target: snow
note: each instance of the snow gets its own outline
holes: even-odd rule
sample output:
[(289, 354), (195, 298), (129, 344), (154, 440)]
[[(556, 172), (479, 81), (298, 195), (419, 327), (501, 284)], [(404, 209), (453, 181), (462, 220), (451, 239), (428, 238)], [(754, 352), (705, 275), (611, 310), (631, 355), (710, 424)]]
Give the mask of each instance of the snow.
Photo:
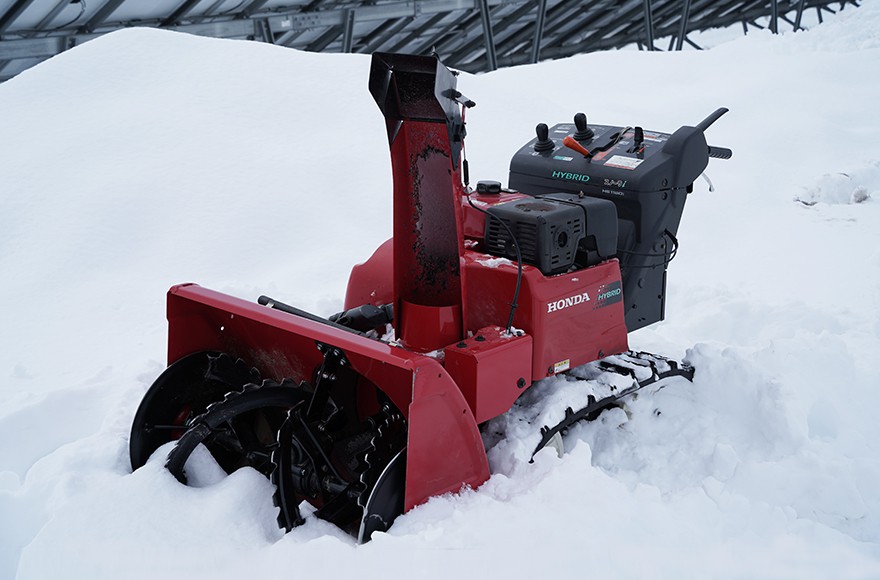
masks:
[(804, 188), (804, 192), (795, 197), (795, 200), (807, 205), (813, 205), (817, 203), (840, 204), (853, 203), (861, 203), (871, 198), (872, 190), (876, 195), (880, 190), (880, 162), (857, 168), (849, 173), (840, 172), (824, 175), (812, 186)]
[(733, 159), (709, 163), (715, 194), (698, 180), (679, 231), (681, 251), (669, 271), (667, 321), (631, 334), (631, 347), (691, 361), (698, 369), (693, 385), (681, 380), (568, 432), (562, 459), (545, 449), (532, 464), (493, 452), (493, 477), (479, 489), (432, 499), (363, 547), (316, 517), (286, 536), (275, 528), (271, 484), (251, 470), (221, 478), (203, 456), (203, 487), (182, 487), (162, 467), (161, 455), (133, 474), (127, 463), (127, 433), (141, 395), (165, 366), (165, 290), (185, 280), (251, 299), (263, 293), (325, 316), (340, 309), (350, 266), (366, 258), (390, 233), (390, 176), (384, 123), (366, 89), (369, 56), (303, 53), (257, 43), (200, 38), (146, 29), (119, 30), (64, 53), (0, 85), (0, 323), (0, 578), (269, 577), (330, 571), (340, 577), (558, 577), (580, 572), (598, 577), (880, 578), (880, 397), (876, 355), (880, 348), (880, 114), (880, 3), (867, 1), (805, 32), (775, 36), (758, 32), (699, 53), (606, 52), (460, 78), (459, 88), (479, 106), (468, 114), (471, 179), (505, 179), (510, 156), (542, 121), (552, 125), (583, 109), (592, 121), (667, 130), (694, 124), (721, 105), (731, 111), (708, 130), (709, 143), (734, 149)]
[(496, 257), (497, 258), (478, 259), (477, 262), (489, 268), (497, 268), (503, 265), (516, 266), (516, 264), (510, 260), (506, 258)]

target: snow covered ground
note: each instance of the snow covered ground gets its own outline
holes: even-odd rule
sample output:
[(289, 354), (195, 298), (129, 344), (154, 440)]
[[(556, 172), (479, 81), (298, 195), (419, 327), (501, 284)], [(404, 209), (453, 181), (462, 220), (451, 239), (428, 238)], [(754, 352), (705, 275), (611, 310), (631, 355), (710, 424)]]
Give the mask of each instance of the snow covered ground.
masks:
[(696, 122), (721, 105), (732, 110), (708, 131), (709, 143), (734, 149), (733, 160), (710, 162), (714, 194), (699, 180), (680, 228), (681, 250), (669, 273), (667, 321), (631, 335), (631, 346), (696, 363), (695, 384), (678, 383), (569, 433), (563, 459), (545, 451), (531, 464), (493, 457), (494, 476), (480, 489), (434, 499), (400, 518), (391, 530), (363, 547), (316, 518), (284, 537), (275, 527), (271, 485), (252, 470), (242, 470), (206, 488), (181, 487), (156, 461), (131, 474), (127, 454), (128, 429), (140, 397), (165, 365), (165, 290), (186, 280), (250, 299), (264, 293), (325, 315), (340, 308), (349, 269), (389, 235), (391, 185), (384, 124), (367, 90), (369, 56), (308, 54), (262, 44), (208, 39), (152, 30), (128, 29), (82, 44), (0, 85), (0, 531), (0, 579), (198, 577), (226, 578), (329, 574), (343, 578), (555, 577), (762, 578), (880, 578), (880, 371), (880, 112), (880, 3), (869, 0), (806, 32), (776, 36), (757, 32), (707, 51), (598, 53), (459, 79), (459, 88), (479, 105), (468, 114), (471, 178), (505, 180), (509, 158), (540, 122), (559, 123), (582, 109), (594, 121), (668, 131)]

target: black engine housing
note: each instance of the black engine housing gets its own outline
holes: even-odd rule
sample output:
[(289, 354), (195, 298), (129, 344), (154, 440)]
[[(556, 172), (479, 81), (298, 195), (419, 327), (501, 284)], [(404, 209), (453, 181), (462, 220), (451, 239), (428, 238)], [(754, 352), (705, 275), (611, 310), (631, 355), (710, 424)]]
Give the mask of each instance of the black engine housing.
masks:
[(514, 259), (516, 255), (508, 229), (515, 235), (524, 262), (537, 266), (544, 275), (560, 274), (574, 268), (585, 268), (615, 256), (617, 251), (617, 213), (614, 205), (611, 201), (575, 194), (555, 193), (527, 198), (493, 206), (487, 211), (494, 219), (486, 219), (485, 236), (486, 251), (491, 254)]

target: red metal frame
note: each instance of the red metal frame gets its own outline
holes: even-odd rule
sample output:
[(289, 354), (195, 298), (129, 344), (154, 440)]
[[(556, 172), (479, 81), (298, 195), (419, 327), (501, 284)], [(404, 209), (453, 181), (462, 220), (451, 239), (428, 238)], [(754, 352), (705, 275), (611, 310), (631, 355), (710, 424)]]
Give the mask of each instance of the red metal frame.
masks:
[[(524, 264), (521, 289), (513, 325), (533, 338), (532, 369), (529, 382), (547, 377), (561, 371), (628, 350), (623, 301), (609, 302), (598, 299), (606, 290), (622, 284), (618, 260), (611, 259), (590, 268), (553, 276), (545, 276), (535, 267)], [(467, 249), (462, 252), (465, 286), (464, 310), (467, 314), (464, 332), (472, 334), (484, 327), (506, 324), (516, 284), (517, 266), (513, 262), (480, 252), (486, 216), (467, 203), (468, 194), (462, 191), (460, 195)], [(378, 305), (392, 302), (393, 296), (390, 280), (395, 278), (391, 249), (393, 240), (389, 240), (375, 251), (368, 261), (354, 267), (349, 280), (345, 307), (350, 308), (366, 303)], [(480, 195), (473, 193), (468, 195), (478, 207), (488, 207), (522, 198), (523, 194)], [(483, 387), (459, 384), (464, 391)], [(476, 416), (485, 417), (483, 410), (472, 408)], [(498, 359), (498, 364), (503, 367), (508, 362)], [(419, 323), (427, 325), (431, 322), (426, 318)], [(561, 308), (551, 307), (561, 301)]]
[(477, 424), (468, 404), (456, 384), (440, 363), (434, 359), (317, 322), (292, 315), (191, 284), (174, 286), (168, 293), (167, 308), (169, 327), (169, 364), (189, 354), (205, 350), (221, 351), (240, 358), (259, 369), (264, 378), (289, 378), (299, 381), (310, 381), (323, 359), (317, 348), (318, 342), (341, 349), (353, 368), (366, 382), (362, 388), (374, 388), (383, 391), (403, 413), (408, 422), (407, 467), (405, 506), (407, 510), (435, 495), (459, 490), (464, 486), (477, 487), (489, 477), (488, 464)]

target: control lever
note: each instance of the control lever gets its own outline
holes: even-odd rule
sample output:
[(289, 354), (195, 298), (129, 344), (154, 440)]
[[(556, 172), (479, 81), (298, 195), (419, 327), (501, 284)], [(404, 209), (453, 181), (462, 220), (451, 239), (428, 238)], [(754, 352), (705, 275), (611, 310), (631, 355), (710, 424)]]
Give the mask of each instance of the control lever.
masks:
[(563, 140), (563, 145), (584, 155), (586, 158), (591, 159), (594, 154), (608, 150), (616, 146), (622, 138), (632, 127), (627, 127), (619, 131), (614, 133), (606, 138), (605, 143), (597, 142), (588, 150), (575, 139), (571, 136), (566, 136)]
[(588, 158), (592, 156), (592, 153), (580, 144), (576, 139), (569, 135), (567, 135), (563, 140), (563, 145), (581, 154), (585, 157)]
[(577, 130), (574, 135), (574, 139), (578, 141), (586, 141), (592, 139), (594, 132), (588, 125), (586, 115), (580, 111), (574, 117), (574, 122)]
[(629, 151), (641, 154), (643, 151), (644, 136), (644, 132), (642, 127), (636, 126), (634, 129), (633, 144), (633, 148)]
[(555, 148), (555, 143), (549, 139), (549, 128), (545, 123), (541, 123), (536, 126), (537, 140), (534, 146), (534, 151), (541, 152), (549, 151)]
[(696, 128), (704, 132), (716, 121), (723, 115), (730, 110), (726, 108), (722, 107), (715, 111), (695, 126)]

